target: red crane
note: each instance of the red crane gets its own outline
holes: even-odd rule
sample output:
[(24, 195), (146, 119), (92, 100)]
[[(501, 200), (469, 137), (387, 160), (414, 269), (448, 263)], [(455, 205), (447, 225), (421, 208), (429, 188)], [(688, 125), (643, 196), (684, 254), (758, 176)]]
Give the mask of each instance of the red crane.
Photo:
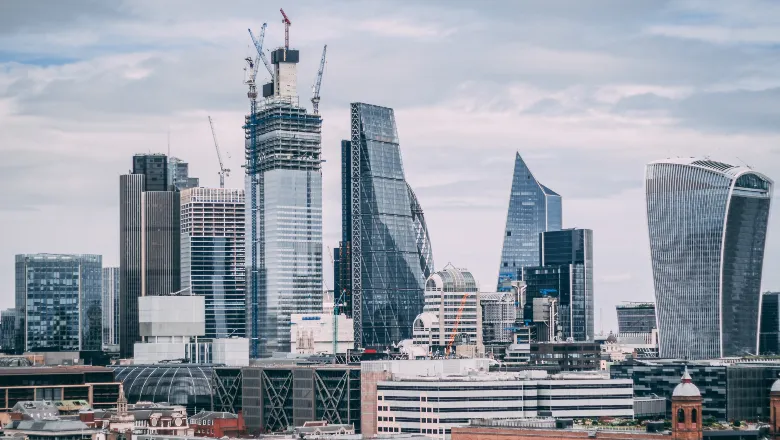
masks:
[(289, 27), (291, 24), (291, 22), (288, 17), (285, 13), (283, 9), (280, 8), (280, 11), (283, 17), (283, 22), (285, 26), (285, 50), (289, 49)]

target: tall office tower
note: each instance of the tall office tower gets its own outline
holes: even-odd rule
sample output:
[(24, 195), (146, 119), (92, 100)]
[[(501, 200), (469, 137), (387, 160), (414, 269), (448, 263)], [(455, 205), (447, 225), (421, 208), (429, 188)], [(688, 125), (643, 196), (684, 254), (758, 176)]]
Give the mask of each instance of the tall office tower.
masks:
[(180, 200), (178, 191), (167, 191), (167, 156), (159, 154), (133, 156), (133, 173), (120, 176), (120, 357), (132, 358), (134, 342), (141, 342), (138, 327), (138, 297), (164, 295), (180, 291)]
[(522, 268), (528, 266), (537, 266), (539, 251), (539, 233), (547, 231), (553, 231), (562, 229), (562, 201), (561, 196), (537, 181), (518, 152), (516, 154), (515, 163), (500, 265), (497, 287), (497, 291), (511, 291), (511, 281), (517, 281), (522, 275)]
[(631, 333), (651, 333), (653, 329), (657, 328), (656, 320), (655, 303), (631, 302), (627, 302), (616, 306), (616, 310), (618, 321), (618, 331), (620, 334)]
[(760, 323), (759, 354), (764, 355), (780, 355), (780, 292), (765, 292), (762, 296)]
[(16, 308), (22, 316), (24, 336), (23, 351), (98, 351), (102, 349), (102, 334), (101, 283), (102, 257), (98, 255), (29, 254), (16, 256)]
[(734, 166), (707, 159), (679, 158), (653, 162), (646, 166), (646, 196), (651, 256), (660, 339), (660, 357), (667, 358), (706, 359), (757, 353), (760, 289), (764, 250), (773, 181), (748, 167)]
[(119, 298), (120, 286), (120, 269), (117, 267), (104, 267), (102, 270), (102, 311), (103, 345), (119, 345), (119, 308), (120, 302)]
[(256, 113), (246, 116), (246, 178), (248, 239), (247, 244), (247, 333), (250, 339), (250, 356), (255, 357), (269, 356), (274, 352), (290, 352), (290, 315), (294, 313), (319, 313), (322, 308), (322, 229), (321, 118), (318, 114), (311, 114), (298, 103), (296, 69), (300, 52), (285, 47), (271, 51), (271, 61), (275, 70), (273, 83), (263, 86), (264, 100), (257, 104)]
[[(551, 297), (556, 300), (558, 311), (557, 323), (560, 327), (559, 339), (564, 340), (571, 338), (575, 341), (589, 341), (594, 339), (594, 306), (592, 229), (566, 229), (564, 230), (543, 232), (539, 234), (539, 266), (523, 268), (523, 277), (527, 285), (526, 292), (526, 311), (523, 316), (533, 316), (537, 311), (533, 309), (535, 298)], [(538, 321), (538, 317), (534, 315), (534, 320)]]
[(432, 252), (422, 211), (404, 176), (399, 143), (393, 109), (360, 103), (352, 103), (351, 108), (352, 140), (342, 142), (342, 237), (340, 259), (341, 277), (340, 284), (346, 304), (351, 308), (355, 326), (355, 344), (364, 347), (384, 347), (411, 337), (412, 325), (416, 316), (422, 312), (424, 301), (423, 291), (426, 277), (433, 272)]
[(191, 188), (181, 192), (181, 289), (191, 288), (191, 294), (205, 296), (205, 338), (215, 338), (244, 337), (246, 332), (245, 275), (245, 198), (243, 189), (209, 188)]
[(180, 191), (190, 188), (195, 188), (199, 186), (199, 179), (195, 177), (189, 177), (188, 163), (176, 157), (169, 157), (167, 163), (167, 181), (168, 189), (174, 188)]
[(19, 315), (15, 308), (7, 309), (0, 312), (0, 348), (4, 354), (21, 354), (21, 348), (22, 344), (18, 341), (18, 337), (21, 336), (19, 330)]

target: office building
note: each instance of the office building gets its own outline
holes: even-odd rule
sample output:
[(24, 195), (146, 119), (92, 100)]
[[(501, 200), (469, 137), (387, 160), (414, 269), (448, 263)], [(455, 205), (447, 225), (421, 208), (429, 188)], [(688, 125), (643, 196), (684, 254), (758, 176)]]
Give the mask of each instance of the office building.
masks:
[(530, 344), (529, 360), (528, 364), (534, 368), (540, 368), (551, 373), (566, 372), (595, 371), (600, 369), (601, 353), (601, 347), (599, 343), (591, 342), (535, 342)]
[(462, 425), (475, 418), (496, 419), (533, 417), (546, 413), (557, 418), (633, 417), (633, 390), (631, 380), (614, 380), (597, 373), (561, 374), (551, 375), (543, 371), (501, 372), (489, 372), (489, 359), (448, 359), (440, 360), (371, 361), (362, 363), (363, 408), (374, 407), (374, 412), (363, 411), (363, 434), (412, 433), (434, 434), (438, 438), (448, 435), (453, 427)]
[[(549, 325), (554, 328), (552, 336), (559, 340), (588, 341), (594, 339), (593, 242), (593, 232), (588, 229), (567, 229), (558, 231), (542, 232), (539, 236), (539, 266), (523, 268), (523, 277), (526, 284), (526, 298), (524, 317), (532, 317), (533, 322), (544, 322), (534, 311), (535, 303), (539, 303), (538, 299), (548, 298), (554, 301), (552, 316), (554, 323)], [(543, 332), (539, 332), (540, 341), (552, 339), (542, 337)]]
[(181, 191), (181, 289), (188, 289), (191, 294), (205, 297), (205, 339), (237, 337), (244, 337), (246, 333), (245, 272), (245, 205), (244, 190), (219, 188), (192, 188)]
[(353, 425), (358, 433), (361, 427), (361, 366), (347, 365), (262, 365), (242, 368), (243, 380), (242, 390), (243, 400), (242, 408), (247, 431), (252, 435), (285, 431), (290, 427), (303, 425), (307, 422), (318, 420), (334, 424)]
[(22, 350), (22, 344), (20, 340), (22, 333), (19, 328), (19, 315), (15, 308), (7, 309), (0, 312), (0, 349), (3, 353), (10, 354), (20, 354)]
[(398, 136), (393, 109), (361, 103), (351, 103), (351, 139), (342, 141), (342, 238), (340, 248), (340, 295), (355, 322), (355, 344), (361, 347), (385, 347), (411, 337), (413, 321), (423, 311), (425, 279), (433, 272), (432, 254), (427, 230), (419, 202), (405, 179)]
[(757, 353), (760, 300), (760, 289), (766, 233), (773, 183), (768, 177), (745, 166), (735, 166), (707, 159), (679, 158), (653, 162), (646, 166), (646, 191), (651, 257), (660, 335), (660, 357), (668, 358), (708, 359)]
[(247, 242), (247, 335), (250, 339), (252, 357), (264, 357), (276, 352), (290, 352), (290, 316), (294, 313), (317, 313), (321, 311), (322, 295), (322, 230), (321, 117), (308, 111), (298, 103), (296, 70), (300, 51), (283, 47), (271, 51), (271, 62), (276, 73), (271, 84), (263, 86), (263, 100), (257, 104), (257, 112), (246, 117), (246, 180), (248, 237)]
[(93, 408), (110, 408), (115, 406), (118, 398), (121, 381), (116, 379), (112, 370), (108, 368), (88, 366), (46, 367), (16, 367), (0, 368), (0, 412), (8, 412), (20, 402), (45, 400), (49, 401), (78, 400), (86, 401)]
[(159, 154), (134, 156), (132, 173), (120, 177), (120, 356), (124, 358), (132, 357), (134, 343), (140, 341), (138, 330), (138, 298), (142, 296), (166, 295), (180, 290), (180, 201), (178, 191), (168, 191), (168, 173), (167, 156)]
[(616, 306), (618, 322), (618, 333), (651, 333), (656, 327), (655, 303), (631, 302), (626, 302)]
[(762, 296), (760, 323), (759, 352), (762, 355), (780, 355), (780, 292), (765, 292)]
[(291, 319), (291, 353), (304, 354), (344, 354), (354, 349), (354, 337), (353, 320), (344, 314), (334, 315), (332, 311), (325, 311), (318, 314), (292, 314)]
[(517, 315), (516, 296), (511, 292), (497, 292), (495, 293), (480, 293), (480, 298), (482, 335), (485, 346), (497, 346), (501, 345), (505, 346), (513, 342), (513, 330), (516, 324)]
[(102, 257), (97, 255), (32, 254), (16, 255), (16, 307), (21, 317), (20, 329), (23, 329), (23, 351), (100, 351), (102, 347), (102, 332), (101, 281)]
[(413, 331), (414, 344), (428, 346), (429, 350), (443, 354), (455, 346), (462, 345), (475, 345), (478, 352), (483, 351), (482, 336), (482, 322), (479, 287), (472, 274), (465, 269), (455, 268), (452, 264), (448, 264), (445, 268), (432, 274), (426, 281), (424, 294), (425, 300), (423, 311), (415, 320)]
[(168, 169), (166, 174), (168, 190), (174, 189), (180, 191), (191, 188), (197, 188), (199, 185), (199, 179), (194, 177), (189, 177), (189, 167), (187, 162), (175, 157), (169, 157), (167, 163)]
[[(134, 344), (134, 364), (153, 364), (164, 361), (172, 361), (186, 359), (191, 359), (187, 351), (192, 347), (191, 342), (198, 337), (202, 337), (205, 332), (205, 301), (203, 297), (191, 295), (181, 296), (152, 296), (139, 298), (139, 333), (143, 341)], [(196, 356), (195, 363), (200, 363)]]
[(119, 296), (120, 288), (120, 269), (117, 267), (104, 267), (102, 270), (102, 309), (103, 347), (112, 346), (118, 346), (119, 342), (119, 319), (120, 300)]
[(536, 180), (528, 167), (518, 152), (516, 156), (500, 265), (497, 291), (508, 291), (512, 282), (521, 278), (523, 266), (539, 266), (539, 234), (546, 231), (553, 231), (562, 229), (562, 203), (561, 196)]

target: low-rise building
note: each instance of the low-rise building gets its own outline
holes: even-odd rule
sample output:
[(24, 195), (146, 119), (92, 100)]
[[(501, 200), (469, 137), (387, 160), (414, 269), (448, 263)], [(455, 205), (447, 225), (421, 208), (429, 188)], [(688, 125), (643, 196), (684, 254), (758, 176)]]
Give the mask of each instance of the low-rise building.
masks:
[(529, 361), (528, 366), (534, 368), (540, 368), (552, 373), (563, 372), (596, 371), (601, 369), (601, 345), (595, 342), (536, 342), (530, 344)]
[(194, 430), (194, 435), (200, 437), (222, 438), (223, 437), (237, 437), (245, 433), (246, 430), (242, 413), (236, 414), (225, 412), (202, 411), (189, 417), (189, 424)]
[(452, 359), (417, 361), (379, 361), (363, 363), (363, 435), (370, 435), (375, 427), (377, 433), (419, 433), (437, 438), (449, 434), (451, 428), (462, 425), (474, 418), (499, 419), (533, 417), (545, 413), (555, 417), (633, 417), (633, 388), (631, 380), (611, 380), (599, 373), (558, 374), (552, 375), (540, 370), (516, 372), (489, 372), (490, 359)]
[(26, 440), (106, 440), (105, 434), (102, 430), (90, 427), (78, 420), (64, 420), (57, 418), (47, 418), (42, 420), (23, 420), (13, 421), (8, 425), (4, 427), (4, 433), (10, 437), (22, 437)]
[[(291, 314), (291, 352), (299, 354), (333, 354), (346, 353), (354, 348), (354, 320), (343, 314), (334, 315), (332, 311), (330, 313), (326, 312), (313, 314)], [(334, 353), (334, 335), (336, 339), (336, 353)]]
[(111, 408), (116, 406), (121, 383), (115, 379), (113, 370), (105, 367), (81, 366), (63, 366), (59, 367), (16, 367), (0, 368), (0, 412), (9, 412), (18, 402), (48, 400), (48, 401), (77, 400), (85, 401), (93, 408)]

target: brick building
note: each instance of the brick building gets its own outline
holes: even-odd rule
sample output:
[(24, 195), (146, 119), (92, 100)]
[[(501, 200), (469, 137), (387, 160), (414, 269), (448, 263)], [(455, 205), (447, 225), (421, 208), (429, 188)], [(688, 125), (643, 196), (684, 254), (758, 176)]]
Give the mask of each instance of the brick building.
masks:
[(245, 433), (246, 429), (242, 413), (235, 414), (226, 412), (202, 411), (189, 418), (189, 425), (194, 428), (194, 436), (203, 437), (217, 438), (228, 437), (235, 438)]

